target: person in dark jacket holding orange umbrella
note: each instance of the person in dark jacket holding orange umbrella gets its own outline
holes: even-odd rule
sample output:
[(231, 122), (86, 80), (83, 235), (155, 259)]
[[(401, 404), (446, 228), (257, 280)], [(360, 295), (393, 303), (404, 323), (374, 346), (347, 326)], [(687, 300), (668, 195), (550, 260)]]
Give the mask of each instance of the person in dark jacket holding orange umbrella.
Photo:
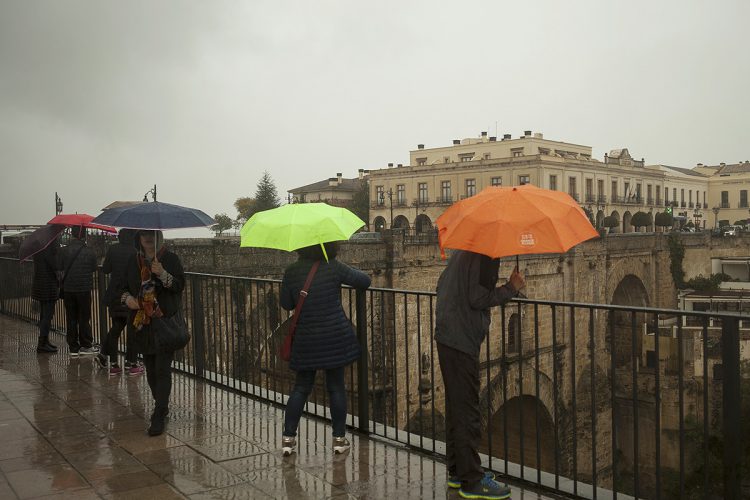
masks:
[(42, 353), (57, 353), (58, 347), (49, 342), (49, 333), (55, 310), (55, 305), (59, 297), (59, 284), (57, 276), (58, 262), (57, 254), (59, 245), (57, 239), (47, 247), (33, 256), (34, 272), (32, 283), (32, 299), (38, 300), (40, 309), (39, 334), (37, 352)]
[(289, 311), (294, 309), (313, 264), (318, 260), (319, 266), (314, 276), (298, 319), (289, 367), (296, 372), (296, 380), (287, 404), (282, 439), (282, 449), (285, 456), (294, 452), (298, 427), (304, 406), (313, 387), (317, 370), (325, 370), (333, 430), (333, 448), (335, 453), (342, 453), (349, 449), (349, 443), (345, 436), (346, 402), (344, 368), (360, 358), (360, 347), (351, 323), (346, 316), (341, 303), (341, 285), (346, 284), (358, 289), (367, 289), (372, 281), (365, 273), (336, 260), (338, 245), (334, 242), (324, 244), (327, 261), (320, 244), (296, 250), (300, 258), (285, 270), (280, 293), (280, 305)]
[(448, 485), (453, 488), (460, 488), (460, 496), (468, 498), (500, 500), (510, 498), (510, 489), (493, 480), (495, 475), (483, 471), (478, 453), (480, 430), (479, 392), (480, 387), (479, 368), (479, 355), (481, 346), (488, 334), (491, 320), (490, 307), (504, 305), (526, 285), (523, 275), (515, 268), (506, 284), (497, 288), (499, 260), (470, 251), (458, 250), (452, 255), (437, 284), (436, 322), (435, 335), (441, 371), (445, 388), (446, 432), (446, 455), (449, 478)]

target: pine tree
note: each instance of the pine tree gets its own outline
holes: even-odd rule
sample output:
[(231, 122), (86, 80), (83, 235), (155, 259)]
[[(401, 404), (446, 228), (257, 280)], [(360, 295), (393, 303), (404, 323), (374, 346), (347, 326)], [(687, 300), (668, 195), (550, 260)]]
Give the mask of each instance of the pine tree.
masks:
[(253, 213), (270, 209), (280, 206), (280, 200), (277, 193), (277, 189), (274, 182), (269, 173), (266, 170), (258, 183), (255, 195), (255, 204)]

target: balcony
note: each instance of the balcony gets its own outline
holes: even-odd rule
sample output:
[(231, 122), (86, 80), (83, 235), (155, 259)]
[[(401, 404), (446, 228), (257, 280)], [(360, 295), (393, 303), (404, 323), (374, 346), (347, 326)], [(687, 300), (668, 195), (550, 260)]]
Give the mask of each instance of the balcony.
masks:
[(688, 202), (688, 208), (692, 208), (690, 209), (694, 208), (694, 203), (692, 202)]
[[(373, 288), (364, 292), (342, 289), (342, 304), (352, 320), (365, 355), (347, 370), (349, 425), (354, 449), (339, 458), (330, 455), (330, 426), (323, 420), (330, 412), (322, 380), (314, 389), (300, 431), (300, 453), (285, 460), (277, 453), (284, 411), (292, 380), (289, 370), (275, 357), (277, 339), (268, 335), (284, 316), (278, 305), (279, 281), (187, 273), (183, 307), (194, 339), (176, 358), (172, 409), (166, 435), (148, 439), (143, 432), (152, 402), (143, 378), (114, 379), (95, 373), (86, 358), (69, 358), (60, 335), (61, 354), (45, 356), (34, 353), (36, 311), (30, 297), (31, 264), (0, 258), (0, 421), (4, 426), (0, 459), (18, 459), (19, 474), (6, 470), (7, 483), (24, 498), (74, 489), (96, 496), (143, 488), (132, 496), (158, 497), (175, 492), (219, 498), (263, 496), (297, 498), (314, 492), (316, 497), (347, 496), (428, 498), (445, 497), (443, 401), (434, 335), (435, 293)], [(514, 498), (543, 498), (539, 492), (574, 498), (606, 498), (629, 495), (640, 498), (684, 498), (687, 488), (701, 488), (710, 497), (740, 498), (741, 420), (739, 342), (750, 334), (739, 329), (736, 315), (518, 299), (492, 311), (492, 329), (480, 352), (480, 387), (484, 441), (480, 447), (481, 463), (515, 485)], [(93, 299), (95, 339), (109, 321), (99, 299), (106, 278), (98, 272)], [(64, 312), (59, 304), (53, 327), (62, 330)], [(703, 459), (726, 473), (704, 474)], [(721, 370), (708, 370), (720, 362)]]
[(603, 204), (607, 202), (607, 196), (605, 195), (600, 194), (598, 195), (597, 196), (597, 202)]
[(729, 202), (721, 202), (720, 207), (720, 208), (725, 209), (729, 209), (730, 207), (730, 206)]
[(650, 206), (653, 206), (654, 204), (654, 199), (651, 197), (647, 197), (646, 204)]
[(587, 193), (585, 196), (585, 202), (588, 203), (595, 203), (596, 201), (596, 199), (594, 195), (590, 193)]
[(440, 205), (449, 205), (453, 203), (453, 197), (451, 196), (440, 196), (442, 197), (437, 197), (435, 200), (435, 204)]

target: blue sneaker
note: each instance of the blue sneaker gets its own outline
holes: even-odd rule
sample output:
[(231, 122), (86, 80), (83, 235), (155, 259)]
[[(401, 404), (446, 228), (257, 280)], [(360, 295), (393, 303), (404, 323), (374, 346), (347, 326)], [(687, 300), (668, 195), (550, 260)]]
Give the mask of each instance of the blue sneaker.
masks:
[[(462, 484), (460, 479), (456, 476), (451, 476), (448, 478), (447, 485), (451, 488), (457, 489), (460, 488)], [(484, 477), (488, 477), (490, 479), (494, 480), (496, 475), (492, 472), (486, 471)]]
[(470, 488), (462, 488), (459, 490), (459, 494), (462, 498), (473, 499), (503, 500), (511, 498), (511, 489), (485, 476), (482, 480)]

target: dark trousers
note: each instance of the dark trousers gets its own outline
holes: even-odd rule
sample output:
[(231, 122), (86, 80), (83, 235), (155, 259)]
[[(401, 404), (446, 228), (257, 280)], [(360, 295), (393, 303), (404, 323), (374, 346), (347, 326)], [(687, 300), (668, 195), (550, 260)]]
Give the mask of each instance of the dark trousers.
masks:
[(168, 353), (150, 354), (144, 354), (144, 363), (146, 370), (147, 380), (155, 403), (156, 409), (167, 410), (169, 406), (169, 401), (172, 385), (172, 379), (171, 366), (174, 354), (173, 352), (166, 352)]
[(111, 315), (111, 320), (112, 324), (102, 341), (102, 348), (100, 352), (105, 355), (108, 355), (111, 363), (117, 363), (118, 346), (117, 346), (119, 338), (122, 332), (127, 326), (126, 341), (126, 353), (125, 360), (132, 363), (137, 362), (137, 353), (135, 347), (135, 340), (134, 329), (126, 316)]
[[(290, 395), (286, 408), (283, 435), (288, 436), (296, 436), (298, 427), (306, 401), (314, 385), (316, 370), (302, 370), (297, 372), (294, 387)], [(333, 437), (345, 437), (345, 432), (347, 405), (344, 378), (344, 367), (325, 370), (326, 374), (326, 386), (329, 398), (333, 431)]]
[(482, 479), (484, 474), (477, 450), (481, 436), (480, 427), (479, 392), (480, 386), (478, 357), (462, 352), (437, 342), (437, 347), (441, 371), (445, 388), (446, 432), (446, 456), (449, 476), (456, 476), (461, 480), (464, 487), (470, 487)]
[(64, 294), (64, 303), (66, 314), (67, 342), (71, 351), (76, 352), (81, 348), (92, 348), (93, 339), (90, 322), (91, 318), (91, 292), (66, 292)]
[(40, 309), (39, 332), (39, 337), (47, 338), (49, 335), (52, 320), (54, 315), (55, 309), (56, 300), (51, 301), (40, 301)]

